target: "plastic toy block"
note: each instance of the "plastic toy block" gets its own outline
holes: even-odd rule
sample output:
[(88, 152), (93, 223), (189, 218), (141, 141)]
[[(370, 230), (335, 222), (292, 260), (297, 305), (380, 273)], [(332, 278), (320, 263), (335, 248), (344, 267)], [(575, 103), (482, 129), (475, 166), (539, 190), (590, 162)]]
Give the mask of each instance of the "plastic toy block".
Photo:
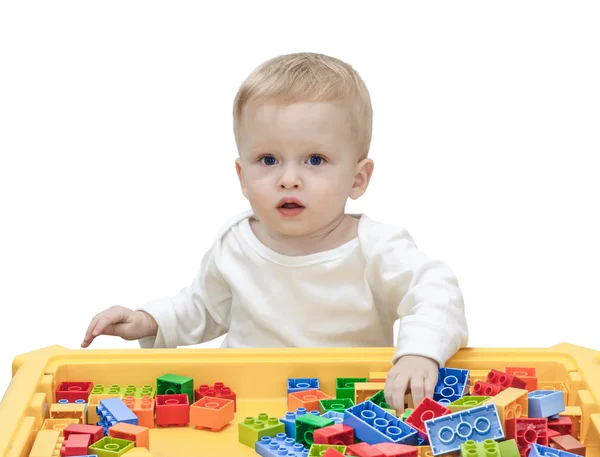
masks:
[(155, 399), (149, 396), (140, 398), (131, 397), (125, 397), (123, 401), (130, 410), (135, 414), (138, 419), (138, 425), (147, 428), (154, 428), (155, 406)]
[(255, 451), (260, 455), (264, 457), (274, 457), (290, 455), (299, 456), (307, 456), (309, 451), (302, 445), (295, 442), (293, 438), (288, 437), (285, 433), (278, 433), (275, 437), (263, 436), (260, 440), (255, 443)]
[(320, 384), (318, 378), (288, 378), (288, 394), (290, 393), (299, 392), (305, 390), (320, 390)]
[(108, 429), (108, 436), (114, 438), (118, 438), (134, 442), (136, 447), (144, 447), (149, 449), (149, 429), (146, 427), (124, 423), (118, 423)]
[(104, 427), (106, 432), (108, 428), (120, 422), (128, 423), (134, 425), (138, 425), (138, 418), (127, 406), (120, 398), (108, 398), (100, 401), (100, 404), (97, 408), (97, 412), (100, 417), (98, 424)]
[(321, 416), (317, 416), (310, 414), (306, 414), (296, 418), (295, 424), (296, 428), (295, 435), (296, 442), (306, 446), (311, 446), (314, 442), (314, 434), (315, 430), (333, 425), (334, 425), (334, 421), (332, 419), (328, 419)]
[(499, 448), (501, 457), (520, 457), (519, 450), (515, 439), (507, 439), (498, 443)]
[(559, 414), (559, 420), (561, 416), (562, 417), (569, 417), (572, 422), (572, 430), (571, 435), (575, 438), (579, 440), (581, 438), (580, 435), (582, 415), (583, 414), (582, 410), (580, 406), (566, 406), (565, 411)]
[(156, 395), (165, 395), (186, 394), (188, 397), (188, 405), (191, 405), (194, 401), (194, 395), (193, 380), (192, 378), (171, 374), (165, 374), (157, 379)]
[(194, 398), (196, 402), (205, 396), (221, 398), (233, 401), (234, 405), (234, 412), (237, 412), (236, 394), (232, 391), (230, 387), (226, 386), (223, 382), (216, 382), (212, 387), (208, 385), (202, 385), (194, 391)]
[(88, 399), (87, 420), (87, 425), (96, 425), (100, 421), (100, 417), (97, 412), (97, 408), (100, 404), (101, 400), (109, 398), (122, 398), (121, 394), (97, 394), (91, 393)]
[(339, 399), (347, 398), (354, 401), (355, 397), (354, 389), (355, 383), (361, 383), (368, 382), (367, 378), (336, 378), (336, 398)]
[(558, 449), (547, 446), (536, 444), (532, 444), (530, 454), (529, 452), (529, 457), (578, 457), (578, 454), (573, 453)]
[[(314, 444), (310, 447), (308, 457), (316, 457), (333, 456), (337, 456), (341, 455), (343, 456), (346, 451), (347, 447), (344, 445), (336, 445), (318, 444)], [(338, 453), (329, 453), (327, 452), (332, 449)]]
[(89, 446), (87, 451), (90, 453), (95, 453), (99, 457), (121, 457), (135, 446), (135, 442), (117, 438), (105, 437), (103, 439)]
[(156, 404), (155, 408), (156, 416), (156, 425), (161, 427), (172, 426), (185, 426), (189, 424), (190, 420), (190, 407), (188, 394), (182, 393), (184, 394), (168, 394), (164, 395), (158, 394), (156, 396)]
[(424, 440), (427, 436), (427, 433), (425, 429), (424, 422), (431, 419), (444, 416), (452, 413), (450, 409), (435, 401), (430, 398), (425, 397), (408, 417), (405, 421), (405, 423), (411, 426), (418, 431), (420, 437)]
[(72, 434), (67, 438), (63, 441), (62, 446), (60, 452), (61, 457), (68, 457), (84, 455), (84, 453), (87, 453), (88, 447), (91, 443), (91, 435), (87, 434)]
[(122, 396), (125, 397), (132, 396), (136, 398), (148, 397), (155, 398), (156, 390), (153, 386), (149, 385), (145, 385), (141, 387), (137, 387), (134, 385), (127, 385), (122, 391)]
[(395, 417), (397, 417), (397, 412), (395, 410), (386, 408), (382, 408), (383, 410), (392, 415)]
[(565, 411), (565, 403), (562, 391), (552, 391), (539, 390), (528, 393), (528, 404), (529, 408), (528, 417), (537, 418), (547, 418)]
[(469, 371), (467, 370), (450, 368), (439, 368), (438, 375), (438, 381), (435, 388), (433, 399), (439, 403), (446, 405), (464, 396), (467, 392), (469, 380)]
[(570, 417), (561, 416), (557, 419), (549, 420), (547, 425), (549, 430), (548, 431), (552, 430), (558, 432), (559, 435), (572, 435), (572, 421)]
[(558, 432), (559, 431), (553, 430), (548, 428), (547, 431), (547, 436), (549, 440), (549, 445), (550, 443), (550, 439), (553, 437), (562, 435)]
[(401, 417), (401, 420), (405, 421), (410, 415), (414, 410), (415, 409), (407, 408), (404, 412)]
[(295, 438), (295, 421), (297, 417), (308, 413), (305, 408), (298, 408), (296, 412), (287, 412), (285, 416), (279, 420), (284, 424), (284, 432), (288, 437)]
[(73, 404), (77, 400), (87, 401), (91, 392), (93, 383), (91, 382), (61, 382), (55, 392), (56, 402), (60, 400), (66, 400)]
[(499, 443), (491, 439), (487, 439), (482, 442), (477, 442), (472, 440), (468, 440), (460, 445), (461, 457), (500, 457)]
[(508, 374), (513, 375), (517, 377), (526, 383), (524, 389), (530, 392), (538, 389), (538, 380), (537, 376), (536, 369), (532, 367), (505, 367), (505, 372)]
[(386, 403), (385, 399), (385, 395), (383, 390), (380, 390), (374, 395), (367, 400), (369, 400), (374, 403), (378, 406), (384, 409), (391, 409), (389, 405)]
[(85, 424), (87, 418), (86, 411), (87, 413), (86, 403), (55, 403), (50, 406), (50, 418), (55, 419), (72, 418), (76, 419), (81, 423)]
[(496, 404), (502, 423), (504, 429), (506, 425), (506, 420), (515, 418), (528, 417), (529, 404), (528, 397), (529, 394), (527, 390), (509, 387), (493, 397), (487, 400), (484, 404)]
[(321, 416), (333, 420), (335, 424), (343, 424), (344, 414), (343, 412), (331, 411), (329, 411), (325, 413)]
[(41, 429), (44, 430), (55, 430), (60, 432), (60, 436), (64, 436), (64, 429), (68, 426), (72, 424), (78, 424), (81, 422), (77, 419), (71, 418), (67, 418), (63, 419), (45, 419)]
[(309, 390), (292, 393), (288, 395), (288, 411), (295, 411), (299, 408), (306, 408), (307, 411), (315, 410), (319, 410), (319, 400), (330, 399), (332, 398), (330, 396), (318, 390)]
[(125, 389), (118, 385), (105, 386), (102, 384), (97, 384), (93, 386), (91, 393), (93, 395), (99, 395), (103, 394), (118, 395), (122, 396)]
[(565, 386), (562, 382), (550, 381), (539, 381), (537, 390), (563, 391), (564, 396), (565, 404), (568, 404), (568, 397), (569, 397), (567, 388)]
[(565, 435), (563, 436), (558, 436), (550, 438), (549, 442), (549, 446), (553, 448), (559, 449), (564, 451), (582, 456), (585, 456), (585, 446), (579, 441), (570, 435)]
[(329, 448), (321, 455), (324, 457), (343, 457), (346, 455), (341, 453), (340, 452), (333, 448)]
[(370, 382), (357, 382), (354, 387), (355, 387), (354, 403), (356, 404), (361, 403), (369, 399), (384, 389), (385, 383), (378, 382), (374, 383)]
[(383, 453), (369, 444), (364, 442), (354, 444), (347, 447), (346, 453), (348, 456), (365, 457), (385, 457)]
[(460, 450), (460, 445), (469, 440), (479, 441), (483, 441), (487, 439), (500, 440), (505, 437), (496, 405), (492, 404), (490, 405), (485, 405), (436, 418), (429, 420), (424, 423), (431, 448), (434, 456), (454, 451)]
[(478, 396), (495, 396), (503, 390), (502, 386), (497, 384), (493, 384), (481, 381), (477, 381), (473, 387), (472, 391), (473, 395)]
[(418, 450), (416, 447), (402, 444), (386, 443), (381, 443), (375, 444), (372, 447), (381, 452), (384, 457), (418, 457)]
[(515, 439), (521, 456), (526, 457), (530, 450), (531, 444), (535, 443), (547, 446), (548, 444), (547, 429), (547, 420), (542, 418), (514, 418), (506, 421), (505, 434), (507, 439)]
[(370, 444), (375, 444), (383, 442), (389, 442), (401, 444), (417, 445), (418, 434), (417, 430), (394, 416), (388, 413), (370, 401), (366, 401), (348, 409), (344, 413), (344, 424), (355, 429), (355, 438)]
[(284, 433), (285, 429), (284, 424), (275, 417), (270, 417), (265, 413), (260, 413), (257, 418), (247, 417), (238, 425), (238, 430), (239, 442), (253, 448), (255, 447), (255, 443), (265, 437), (274, 437), (280, 433)]
[(208, 429), (214, 431), (220, 430), (234, 420), (235, 414), (233, 400), (205, 396), (190, 406), (190, 423), (197, 429)]
[(453, 413), (470, 409), (475, 407), (482, 406), (485, 402), (494, 397), (486, 396), (470, 396), (470, 395), (458, 399), (449, 404), (446, 405), (451, 412)]
[(124, 453), (124, 457), (155, 457), (148, 450), (148, 449), (140, 447), (134, 447), (134, 448), (130, 450), (125, 454)]
[(369, 375), (369, 382), (386, 382), (387, 378), (387, 372), (370, 372)]
[(343, 413), (344, 410), (354, 405), (354, 403), (351, 399), (346, 398), (342, 399), (327, 399), (319, 401), (319, 408), (321, 415), (329, 411), (334, 411)]
[(354, 444), (354, 429), (343, 424), (335, 424), (314, 430), (313, 437), (315, 444), (346, 445)]
[(486, 382), (492, 384), (500, 385), (503, 390), (509, 387), (520, 389), (524, 389), (526, 385), (526, 382), (517, 377), (513, 374), (509, 374), (498, 370), (492, 369), (487, 376)]
[(56, 430), (39, 430), (37, 434), (31, 450), (28, 457), (49, 457), (58, 456), (64, 440), (64, 438), (60, 436), (60, 432)]
[(90, 436), (91, 443), (95, 442), (101, 439), (104, 435), (104, 431), (103, 427), (93, 425), (81, 424), (71, 424), (66, 427), (63, 431), (63, 436), (67, 439), (74, 434), (85, 434)]

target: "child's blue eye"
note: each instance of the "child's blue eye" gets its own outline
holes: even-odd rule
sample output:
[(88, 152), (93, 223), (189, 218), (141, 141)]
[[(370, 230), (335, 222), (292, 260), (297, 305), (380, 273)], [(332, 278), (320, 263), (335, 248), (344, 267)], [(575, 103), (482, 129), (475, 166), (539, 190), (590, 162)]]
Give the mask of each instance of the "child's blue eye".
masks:
[(310, 163), (313, 165), (319, 165), (322, 163), (323, 159), (321, 156), (317, 155), (313, 155), (310, 159)]
[(263, 160), (266, 166), (267, 165), (274, 165), (275, 163), (276, 162), (274, 157), (270, 156), (266, 156), (261, 158), (261, 160)]

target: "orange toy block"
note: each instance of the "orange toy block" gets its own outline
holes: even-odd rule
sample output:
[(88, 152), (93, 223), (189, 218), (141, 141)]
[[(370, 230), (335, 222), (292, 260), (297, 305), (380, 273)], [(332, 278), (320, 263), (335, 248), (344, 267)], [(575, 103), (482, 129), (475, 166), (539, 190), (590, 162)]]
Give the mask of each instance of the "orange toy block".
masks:
[(147, 428), (154, 428), (155, 400), (149, 396), (144, 396), (141, 398), (136, 398), (132, 396), (127, 396), (123, 401), (128, 408), (138, 417), (138, 425)]
[(234, 420), (235, 412), (235, 406), (233, 400), (216, 397), (211, 397), (205, 396), (190, 406), (190, 423), (198, 429), (208, 429), (214, 431), (218, 431)]
[(315, 389), (302, 391), (288, 394), (288, 411), (292, 412), (296, 412), (298, 408), (305, 408), (309, 412), (315, 410), (319, 410), (319, 401), (325, 399), (331, 399), (331, 397), (323, 392)]
[(147, 427), (143, 426), (134, 425), (126, 423), (118, 423), (108, 429), (108, 436), (114, 438), (119, 438), (135, 442), (136, 447), (143, 447), (149, 449), (149, 430)]

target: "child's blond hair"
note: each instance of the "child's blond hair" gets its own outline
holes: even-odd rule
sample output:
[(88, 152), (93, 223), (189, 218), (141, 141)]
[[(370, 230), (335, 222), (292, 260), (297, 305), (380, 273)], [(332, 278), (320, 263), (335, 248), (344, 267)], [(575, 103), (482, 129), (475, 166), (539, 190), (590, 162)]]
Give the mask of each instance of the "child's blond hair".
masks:
[(346, 104), (351, 124), (352, 133), (356, 142), (360, 160), (368, 156), (372, 133), (372, 108), (369, 92), (363, 80), (352, 66), (336, 58), (321, 54), (304, 52), (278, 56), (263, 63), (250, 74), (242, 84), (235, 97), (233, 111), (235, 140), (239, 147), (240, 124), (244, 107), (251, 102), (260, 102), (273, 101), (286, 104), (301, 101), (340, 101)]

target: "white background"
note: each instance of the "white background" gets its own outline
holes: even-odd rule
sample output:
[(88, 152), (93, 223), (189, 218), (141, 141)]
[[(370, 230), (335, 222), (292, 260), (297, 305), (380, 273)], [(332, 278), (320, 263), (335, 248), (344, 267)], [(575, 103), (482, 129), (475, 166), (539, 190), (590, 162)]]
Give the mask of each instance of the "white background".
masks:
[[(361, 73), (371, 92), (375, 115), (371, 156), (376, 163), (372, 183), (364, 197), (348, 204), (347, 211), (368, 213), (372, 219), (405, 226), (425, 253), (445, 260), (456, 272), (466, 300), (472, 347), (546, 347), (565, 341), (600, 350), (598, 280), (600, 251), (598, 214), (600, 131), (600, 8), (597, 2), (512, 1), (496, 2), (253, 2), (233, 3), (102, 1), (0, 2), (0, 308), (0, 393), (8, 387), (13, 356), (53, 344), (78, 349), (92, 315), (113, 304), (135, 307), (158, 296), (173, 295), (191, 281), (218, 228), (230, 215), (248, 208), (235, 176), (231, 110), (236, 90), (250, 71), (263, 61), (278, 54), (301, 51), (323, 52), (348, 61)], [(137, 348), (137, 343), (101, 336), (91, 348)]]

